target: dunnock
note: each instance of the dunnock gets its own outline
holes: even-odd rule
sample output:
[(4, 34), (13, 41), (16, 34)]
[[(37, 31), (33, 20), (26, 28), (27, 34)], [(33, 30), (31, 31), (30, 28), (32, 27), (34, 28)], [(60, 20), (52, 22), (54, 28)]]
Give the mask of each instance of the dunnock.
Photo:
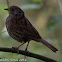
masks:
[(28, 45), (30, 41), (30, 40), (34, 40), (38, 42), (42, 43), (52, 50), (54, 52), (58, 51), (56, 48), (44, 40), (42, 38), (39, 34), (38, 32), (29, 21), (25, 16), (24, 13), (19, 7), (15, 6), (12, 6), (7, 9), (4, 9), (9, 11), (9, 15), (6, 20), (6, 27), (9, 34), (12, 38), (22, 43), (22, 44), (17, 47), (18, 50), (20, 46), (27, 42), (28, 42), (27, 46), (25, 50), (27, 51)]

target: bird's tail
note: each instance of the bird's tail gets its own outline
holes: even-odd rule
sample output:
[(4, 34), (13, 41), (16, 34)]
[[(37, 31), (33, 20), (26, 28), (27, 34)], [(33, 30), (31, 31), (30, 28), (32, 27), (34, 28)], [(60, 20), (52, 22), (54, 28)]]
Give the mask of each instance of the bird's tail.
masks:
[(44, 40), (42, 39), (37, 39), (37, 41), (42, 43), (52, 50), (54, 52), (58, 51), (56, 48)]

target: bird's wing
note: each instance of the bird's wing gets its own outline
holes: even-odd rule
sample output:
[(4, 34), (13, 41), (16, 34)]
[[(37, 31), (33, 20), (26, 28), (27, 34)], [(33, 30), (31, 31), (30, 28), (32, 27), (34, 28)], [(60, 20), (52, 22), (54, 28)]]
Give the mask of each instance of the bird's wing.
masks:
[[(17, 33), (21, 34), (23, 36), (28, 37), (29, 35), (29, 37), (34, 39), (35, 38), (41, 38), (38, 32), (37, 31), (28, 20), (28, 19), (24, 17), (21, 21), (20, 19), (20, 22), (17, 22), (19, 23), (15, 26), (19, 28), (16, 28)], [(19, 24), (19, 25), (18, 26), (18, 24)]]

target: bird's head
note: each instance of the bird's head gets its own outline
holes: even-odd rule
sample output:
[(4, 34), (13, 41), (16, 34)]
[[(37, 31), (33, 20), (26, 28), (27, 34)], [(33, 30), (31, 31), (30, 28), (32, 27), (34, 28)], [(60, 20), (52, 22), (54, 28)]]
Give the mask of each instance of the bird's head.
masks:
[(18, 15), (24, 13), (19, 7), (15, 6), (12, 6), (6, 9), (3, 10), (8, 10), (9, 12), (9, 14)]

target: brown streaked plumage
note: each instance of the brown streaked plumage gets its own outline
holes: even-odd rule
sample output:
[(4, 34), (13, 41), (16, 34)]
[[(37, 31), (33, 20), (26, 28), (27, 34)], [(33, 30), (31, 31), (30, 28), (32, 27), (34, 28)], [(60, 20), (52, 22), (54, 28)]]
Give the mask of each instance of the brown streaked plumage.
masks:
[[(54, 52), (58, 51), (56, 48), (41, 38), (41, 37), (38, 32), (29, 21), (25, 16), (24, 13), (19, 7), (15, 6), (12, 6), (7, 9), (4, 9), (9, 11), (9, 15), (6, 20), (6, 27), (8, 32), (11, 37), (20, 42), (24, 42), (23, 43), (22, 45), (27, 42), (28, 42), (29, 45), (30, 40), (35, 40), (35, 41), (43, 43), (43, 44), (49, 48)], [(19, 45), (18, 49), (20, 47)], [(27, 46), (28, 48), (28, 45)], [(27, 51), (27, 48), (26, 49)]]

